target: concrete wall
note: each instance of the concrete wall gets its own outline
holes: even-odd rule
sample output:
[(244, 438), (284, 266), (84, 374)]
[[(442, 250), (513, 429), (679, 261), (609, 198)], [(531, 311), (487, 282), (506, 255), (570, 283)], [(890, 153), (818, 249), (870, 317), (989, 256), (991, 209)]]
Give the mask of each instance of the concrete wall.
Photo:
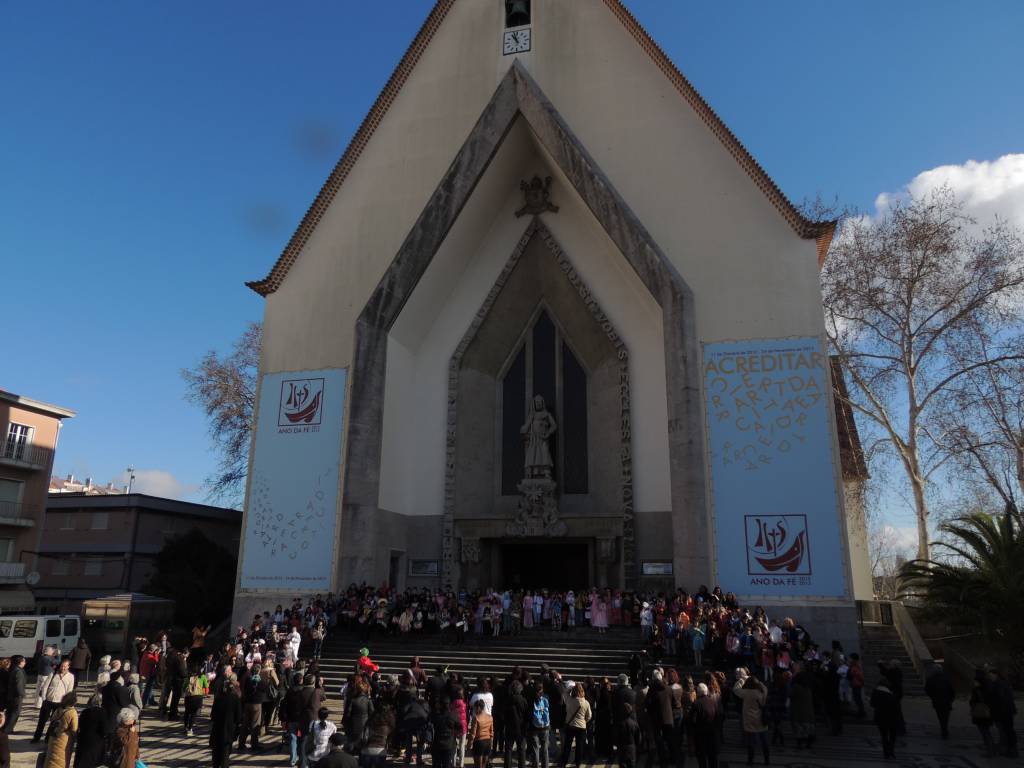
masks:
[[(694, 292), (697, 335), (701, 341), (819, 334), (823, 331), (815, 244), (798, 236), (604, 4), (594, 2), (540, 2), (534, 6), (534, 51), (519, 58)], [(543, 218), (593, 290), (631, 349), (635, 507), (638, 513), (671, 509), (663, 331), (660, 310), (563, 177), (522, 126), (513, 128), (390, 334), (379, 506), (387, 510), (429, 517), (440, 512), (443, 496), (445, 366), (458, 339), (525, 224), (510, 214), (519, 203), (518, 182), (536, 172), (554, 176), (561, 212)], [(374, 134), (281, 287), (266, 300), (263, 372), (352, 365), (354, 322), (513, 58), (500, 56), (500, 3), (456, 2)]]

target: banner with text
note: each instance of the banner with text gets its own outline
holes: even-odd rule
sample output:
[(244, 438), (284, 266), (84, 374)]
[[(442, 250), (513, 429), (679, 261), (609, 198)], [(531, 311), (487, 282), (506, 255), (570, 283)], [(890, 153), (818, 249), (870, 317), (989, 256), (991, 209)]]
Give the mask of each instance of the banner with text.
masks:
[(817, 338), (710, 343), (703, 346), (703, 370), (716, 545), (718, 581), (724, 589), (743, 595), (841, 597), (846, 595), (843, 541), (834, 465), (829, 360)]
[(336, 513), (346, 378), (346, 369), (324, 370), (266, 374), (262, 378), (246, 524), (240, 587), (244, 589), (330, 590), (337, 517)]

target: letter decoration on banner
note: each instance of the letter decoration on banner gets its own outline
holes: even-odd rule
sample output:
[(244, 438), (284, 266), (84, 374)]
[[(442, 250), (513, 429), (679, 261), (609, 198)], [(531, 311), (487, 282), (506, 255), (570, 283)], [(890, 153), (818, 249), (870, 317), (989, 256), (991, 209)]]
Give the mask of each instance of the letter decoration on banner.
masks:
[(703, 344), (703, 366), (718, 582), (738, 594), (777, 597), (795, 596), (846, 597), (845, 547), (835, 469), (828, 359), (818, 338), (805, 338), (712, 343)]
[(346, 381), (346, 369), (321, 370), (266, 374), (262, 379), (246, 523), (240, 585), (242, 589), (330, 590), (337, 519), (337, 501)]

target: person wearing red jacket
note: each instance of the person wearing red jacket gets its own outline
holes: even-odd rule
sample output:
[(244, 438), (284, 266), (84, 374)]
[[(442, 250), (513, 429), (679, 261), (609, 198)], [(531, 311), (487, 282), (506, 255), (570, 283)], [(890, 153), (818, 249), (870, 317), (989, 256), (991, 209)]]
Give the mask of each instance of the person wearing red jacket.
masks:
[(145, 679), (145, 685), (143, 691), (142, 701), (143, 707), (148, 706), (151, 699), (153, 687), (156, 682), (158, 667), (160, 659), (160, 653), (157, 645), (150, 644), (139, 660), (139, 673), (141, 677)]
[(363, 673), (368, 675), (372, 675), (379, 671), (379, 667), (377, 664), (373, 663), (369, 656), (369, 649), (365, 647), (360, 649), (360, 656), (357, 662), (356, 669), (356, 673)]

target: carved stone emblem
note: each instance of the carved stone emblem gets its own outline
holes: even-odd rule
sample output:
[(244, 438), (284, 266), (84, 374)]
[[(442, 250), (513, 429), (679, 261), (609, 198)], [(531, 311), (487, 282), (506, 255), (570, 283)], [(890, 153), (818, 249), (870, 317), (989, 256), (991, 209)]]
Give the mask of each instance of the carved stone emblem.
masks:
[(520, 495), (515, 518), (506, 524), (506, 535), (515, 537), (558, 536), (566, 535), (568, 528), (565, 522), (559, 519), (557, 500), (555, 495), (556, 483), (549, 478), (526, 478), (517, 485)]
[(530, 182), (522, 181), (519, 188), (524, 192), (525, 204), (514, 213), (517, 218), (526, 215), (534, 215), (546, 212), (558, 212), (559, 207), (550, 202), (549, 198), (552, 178), (549, 176), (542, 180), (539, 176), (534, 176)]

